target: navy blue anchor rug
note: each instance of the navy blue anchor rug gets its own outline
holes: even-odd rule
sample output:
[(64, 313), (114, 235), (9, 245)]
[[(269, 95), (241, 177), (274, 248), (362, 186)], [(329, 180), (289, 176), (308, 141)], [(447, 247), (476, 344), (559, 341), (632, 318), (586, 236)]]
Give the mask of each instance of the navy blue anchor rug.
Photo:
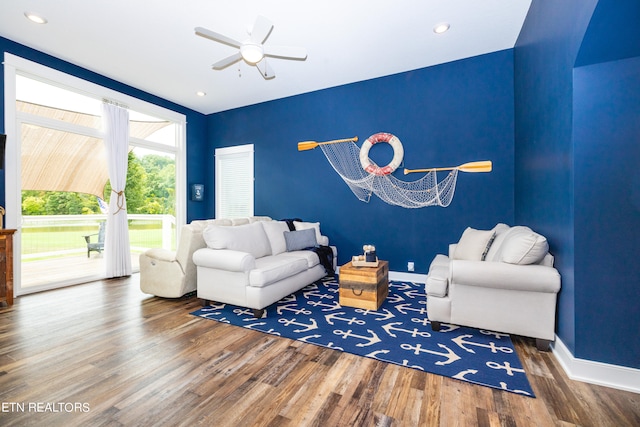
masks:
[(407, 282), (389, 282), (389, 295), (378, 311), (339, 306), (338, 281), (332, 280), (313, 284), (266, 308), (265, 317), (258, 319), (254, 318), (252, 310), (230, 305), (213, 303), (192, 313), (196, 316), (313, 344), (457, 379), (463, 381), (535, 397), (509, 335), (464, 327), (443, 324), (440, 332), (432, 331), (426, 316), (426, 297), (423, 284)]

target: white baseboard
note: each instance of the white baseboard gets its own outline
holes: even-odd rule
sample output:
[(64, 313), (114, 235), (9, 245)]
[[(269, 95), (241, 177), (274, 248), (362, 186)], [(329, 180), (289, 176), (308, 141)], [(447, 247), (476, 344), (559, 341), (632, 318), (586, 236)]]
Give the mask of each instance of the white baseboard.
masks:
[(389, 280), (398, 281), (402, 281), (420, 283), (426, 283), (427, 274), (422, 274), (405, 272), (401, 272), (389, 271)]
[(570, 379), (636, 393), (640, 393), (640, 369), (631, 368), (582, 359), (576, 359), (563, 342), (556, 336), (555, 341), (552, 346), (552, 352)]
[[(389, 271), (389, 280), (396, 281), (405, 281), (419, 283), (426, 283), (427, 274), (410, 273), (406, 272), (401, 272)], [(339, 274), (340, 267), (338, 266), (336, 269), (336, 274)]]

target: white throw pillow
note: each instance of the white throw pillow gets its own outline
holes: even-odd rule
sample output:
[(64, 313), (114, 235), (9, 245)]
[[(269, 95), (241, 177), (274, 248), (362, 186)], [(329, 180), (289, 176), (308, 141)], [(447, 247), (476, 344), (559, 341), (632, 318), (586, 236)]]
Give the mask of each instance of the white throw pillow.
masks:
[(289, 230), (287, 223), (283, 221), (266, 221), (262, 223), (262, 224), (271, 246), (271, 251), (272, 255), (277, 255), (286, 251), (286, 243), (284, 235), (284, 232), (290, 231)]
[(501, 256), (501, 261), (512, 264), (524, 265), (531, 264), (536, 264), (540, 262), (548, 252), (548, 243), (546, 238), (526, 227), (522, 226), (513, 227), (505, 237), (505, 240), (502, 245)]
[(321, 241), (321, 237), (320, 226), (319, 222), (314, 223), (294, 221), (294, 226), (297, 231), (312, 228), (314, 228), (316, 232), (316, 241), (319, 242)]
[(453, 255), (453, 259), (481, 261), (494, 234), (494, 230), (478, 230), (468, 227), (463, 233), (457, 245)]
[(254, 222), (256, 223), (236, 226), (221, 226), (211, 225), (206, 228), (203, 233), (203, 238), (208, 247), (214, 249), (227, 249), (245, 252), (252, 254), (256, 258), (260, 258), (271, 254), (271, 245), (263, 227), (262, 222)]

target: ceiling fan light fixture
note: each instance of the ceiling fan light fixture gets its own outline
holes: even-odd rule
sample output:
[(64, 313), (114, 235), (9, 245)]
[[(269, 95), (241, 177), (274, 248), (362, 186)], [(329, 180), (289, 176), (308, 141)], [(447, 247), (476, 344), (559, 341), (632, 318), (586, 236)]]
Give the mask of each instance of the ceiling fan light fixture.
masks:
[(49, 21), (43, 17), (37, 14), (29, 12), (24, 12), (25, 17), (31, 21), (38, 24), (45, 24)]
[(449, 30), (450, 28), (450, 24), (448, 23), (440, 23), (435, 26), (434, 25), (433, 31), (437, 34), (441, 34)]
[[(212, 65), (212, 69), (217, 70), (222, 70), (242, 60), (251, 66), (255, 66), (265, 80), (269, 80), (274, 78), (275, 74), (269, 63), (263, 59), (267, 56), (278, 59), (299, 60), (305, 60), (307, 57), (306, 49), (298, 47), (282, 46), (269, 46), (265, 48), (264, 44), (273, 30), (274, 26), (266, 17), (258, 16), (250, 33), (250, 38), (241, 42), (211, 30), (201, 27), (195, 27), (195, 31), (196, 35), (239, 49), (232, 54), (216, 62)], [(240, 67), (238, 71), (240, 76)]]
[(248, 43), (244, 43), (240, 48), (240, 52), (244, 60), (248, 63), (254, 65), (261, 61), (264, 57), (264, 53), (262, 47), (256, 44)]

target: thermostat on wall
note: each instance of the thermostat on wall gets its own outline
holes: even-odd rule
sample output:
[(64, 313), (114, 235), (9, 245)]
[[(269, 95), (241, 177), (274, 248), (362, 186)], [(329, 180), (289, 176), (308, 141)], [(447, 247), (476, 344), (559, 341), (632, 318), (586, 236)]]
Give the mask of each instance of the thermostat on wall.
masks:
[(204, 197), (204, 185), (202, 184), (193, 184), (191, 190), (191, 200), (194, 201), (203, 201)]

